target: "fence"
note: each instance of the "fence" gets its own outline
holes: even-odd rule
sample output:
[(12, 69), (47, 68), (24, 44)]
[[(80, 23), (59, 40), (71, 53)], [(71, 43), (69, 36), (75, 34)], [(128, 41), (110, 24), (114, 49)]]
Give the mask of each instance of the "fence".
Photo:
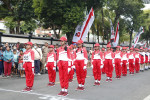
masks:
[[(22, 35), (8, 34), (3, 34), (1, 31), (0, 33), (0, 44), (3, 44), (7, 42), (12, 45), (16, 44), (18, 42), (22, 43), (26, 43), (26, 42), (30, 41), (34, 43), (36, 43), (42, 45), (46, 42), (47, 42), (52, 45), (60, 44), (59, 43), (60, 40), (59, 39), (55, 39), (51, 37), (35, 37), (31, 35), (33, 34), (26, 35)], [(95, 43), (96, 42), (84, 42), (84, 46), (88, 48), (87, 49), (93, 48)], [(99, 43), (101, 47), (105, 47), (106, 45), (107, 44), (101, 43)]]

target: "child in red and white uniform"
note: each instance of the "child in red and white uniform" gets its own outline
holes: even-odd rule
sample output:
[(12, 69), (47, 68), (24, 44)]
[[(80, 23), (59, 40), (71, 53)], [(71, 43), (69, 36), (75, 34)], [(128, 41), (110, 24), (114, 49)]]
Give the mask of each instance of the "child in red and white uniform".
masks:
[(148, 49), (149, 54), (149, 58), (148, 67), (150, 70), (150, 49)]
[(105, 63), (104, 63), (106, 75), (107, 77), (106, 82), (110, 81), (111, 83), (112, 81), (112, 75), (114, 64), (114, 55), (112, 51), (111, 50), (111, 45), (108, 44), (107, 46), (107, 50), (104, 54)]
[(120, 50), (120, 46), (117, 46), (116, 48), (116, 52), (114, 52), (114, 58), (115, 66), (116, 78), (119, 78), (117, 79), (121, 78), (121, 60), (122, 52)]
[(140, 71), (142, 71), (143, 73), (144, 69), (145, 57), (145, 53), (143, 48), (141, 46), (140, 51)]
[(140, 67), (140, 55), (138, 51), (140, 50), (137, 48), (135, 50), (135, 69), (136, 73), (139, 73)]
[(34, 81), (34, 51), (31, 49), (33, 44), (31, 43), (33, 42), (27, 42), (26, 45), (26, 51), (24, 52), (23, 59), (23, 68), (25, 68), (26, 78), (26, 88), (22, 91), (32, 91), (32, 89)]
[(73, 65), (75, 56), (74, 55), (73, 45), (71, 45), (69, 46), (70, 52), (71, 64), (71, 71), (69, 73), (69, 82), (72, 82), (73, 80), (73, 78), (75, 66)]
[(78, 49), (74, 52), (75, 56), (75, 60), (74, 64), (76, 69), (76, 73), (77, 79), (79, 85), (76, 90), (84, 90), (84, 87), (86, 75), (87, 70), (86, 69), (87, 64), (88, 60), (87, 61), (88, 58), (86, 48), (82, 47), (83, 41), (82, 40), (78, 40), (77, 45), (78, 43)]
[(122, 64), (122, 76), (126, 76), (127, 75), (127, 71), (128, 59), (128, 55), (126, 51), (126, 47), (123, 47), (122, 50), (122, 56), (121, 60)]
[(48, 86), (54, 86), (55, 85), (56, 73), (56, 53), (54, 51), (54, 46), (52, 45), (49, 46), (50, 50), (49, 53), (47, 55), (47, 62), (46, 66), (48, 70), (48, 74), (49, 80)]
[(131, 48), (130, 49), (130, 53), (128, 53), (129, 61), (129, 71), (132, 76), (134, 74), (135, 62), (135, 55), (133, 51), (135, 49)]
[(67, 40), (67, 38), (63, 36), (60, 38), (61, 42), (60, 40), (61, 48), (60, 46), (57, 50), (57, 65), (59, 70), (59, 74), (60, 84), (62, 89), (58, 95), (67, 96), (68, 94), (68, 90), (67, 90), (69, 86), (69, 82), (68, 79), (69, 81), (68, 76), (69, 76), (68, 73), (69, 73), (71, 69), (71, 65), (70, 52), (69, 48), (65, 45)]
[(148, 48), (145, 48), (145, 67), (146, 71), (148, 68), (149, 56)]
[(105, 65), (104, 67), (105, 63), (104, 65), (105, 62), (104, 58), (105, 48), (103, 48), (101, 49), (103, 62), (102, 74), (105, 74)]
[(99, 49), (99, 43), (96, 43), (94, 47), (95, 47), (95, 49), (92, 54), (92, 59), (91, 57), (92, 61), (91, 59), (92, 66), (91, 66), (93, 69), (93, 73), (95, 81), (94, 85), (100, 85), (101, 75), (101, 68), (103, 67), (103, 63), (102, 54)]

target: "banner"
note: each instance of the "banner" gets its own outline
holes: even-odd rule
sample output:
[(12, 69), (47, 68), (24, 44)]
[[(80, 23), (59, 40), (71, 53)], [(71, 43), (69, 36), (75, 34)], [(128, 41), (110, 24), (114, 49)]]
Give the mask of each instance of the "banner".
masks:
[(85, 40), (89, 30), (90, 30), (91, 27), (94, 21), (94, 12), (92, 7), (89, 13), (86, 17), (86, 20), (81, 24), (83, 25), (78, 24), (80, 25), (77, 25), (74, 36), (73, 37), (72, 43), (75, 43), (79, 40), (83, 40), (84, 41)]
[(112, 42), (114, 48), (115, 47), (118, 45), (119, 41), (119, 20), (117, 26), (116, 30), (114, 42)]
[(111, 20), (110, 18), (110, 22), (111, 34), (111, 40), (109, 41), (114, 42), (115, 37), (114, 34), (114, 28)]
[(144, 33), (144, 28), (141, 26), (139, 29), (138, 33), (136, 34), (134, 38), (132, 47), (136, 47), (137, 44), (139, 40), (141, 34)]

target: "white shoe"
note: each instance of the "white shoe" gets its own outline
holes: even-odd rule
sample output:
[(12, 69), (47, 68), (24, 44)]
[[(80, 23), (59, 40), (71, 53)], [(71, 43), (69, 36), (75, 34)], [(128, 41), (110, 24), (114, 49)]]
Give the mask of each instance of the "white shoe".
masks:
[(41, 75), (39, 72), (37, 75)]

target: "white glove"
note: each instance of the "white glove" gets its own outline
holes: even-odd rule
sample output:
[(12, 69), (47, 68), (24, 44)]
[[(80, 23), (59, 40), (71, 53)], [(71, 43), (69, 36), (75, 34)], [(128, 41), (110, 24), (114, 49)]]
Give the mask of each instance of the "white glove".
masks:
[(73, 64), (72, 68), (75, 69), (75, 66)]
[(47, 70), (48, 70), (47, 66), (46, 69)]
[(71, 66), (71, 61), (68, 61), (68, 66)]
[(130, 62), (125, 63), (128, 65), (129, 63)]
[(113, 64), (113, 67), (115, 67), (115, 64)]
[(122, 65), (124, 63), (121, 63), (121, 67)]
[(88, 62), (88, 60), (86, 58), (84, 61), (84, 64), (87, 64)]
[(54, 61), (54, 66), (56, 66), (56, 61)]
[(105, 66), (103, 65), (99, 66), (102, 68)]
[(56, 67), (53, 67), (53, 70), (56, 70)]
[(71, 68), (68, 68), (68, 74), (71, 70)]
[(93, 69), (93, 65), (91, 65), (92, 70)]
[(83, 68), (85, 71), (86, 67), (86, 66), (84, 66)]
[(34, 67), (34, 62), (32, 62), (32, 67)]

